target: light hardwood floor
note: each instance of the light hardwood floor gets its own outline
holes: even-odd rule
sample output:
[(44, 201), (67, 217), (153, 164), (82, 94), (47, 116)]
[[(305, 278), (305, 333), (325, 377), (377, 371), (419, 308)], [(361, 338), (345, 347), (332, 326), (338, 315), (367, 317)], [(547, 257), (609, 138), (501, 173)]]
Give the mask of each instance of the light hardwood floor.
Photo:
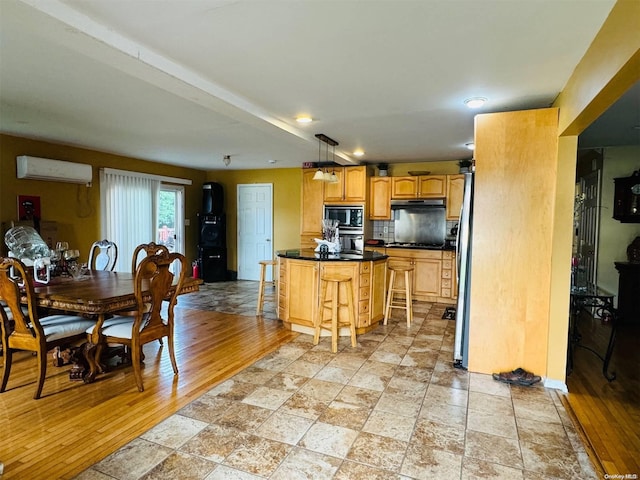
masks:
[[(602, 362), (592, 353), (584, 349), (578, 348), (575, 353), (575, 366), (567, 381), (569, 392), (567, 400), (593, 450), (594, 463), (599, 464), (603, 474), (616, 475), (632, 475), (640, 476), (640, 327), (619, 327), (617, 334), (617, 341), (609, 371), (617, 373), (617, 378), (609, 383), (602, 374)], [(596, 346), (597, 351), (604, 352), (609, 338), (610, 329), (587, 315), (583, 315), (579, 323), (584, 345)]]
[(5, 469), (2, 479), (44, 479), (71, 478), (177, 411), (224, 379), (230, 377), (256, 360), (294, 338), (297, 334), (284, 329), (279, 321), (181, 308), (176, 310), (176, 355), (180, 373), (174, 378), (166, 348), (155, 342), (145, 346), (146, 366), (143, 371), (145, 392), (138, 392), (131, 368), (120, 368), (101, 376), (95, 383), (70, 382), (68, 373), (69, 367), (54, 367), (49, 363), (42, 399), (32, 400), (36, 376), (36, 360), (28, 353), (15, 354), (7, 391), (0, 395), (0, 457)]

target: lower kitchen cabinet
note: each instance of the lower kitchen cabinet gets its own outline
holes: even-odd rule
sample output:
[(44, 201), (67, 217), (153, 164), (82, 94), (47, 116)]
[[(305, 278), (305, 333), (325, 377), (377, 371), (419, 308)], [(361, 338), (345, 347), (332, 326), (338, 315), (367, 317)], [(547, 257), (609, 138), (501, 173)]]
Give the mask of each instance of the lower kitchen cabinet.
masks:
[[(416, 300), (453, 304), (455, 299), (453, 295), (456, 290), (454, 279), (455, 273), (452, 269), (454, 253), (450, 251), (391, 248), (387, 248), (386, 253), (389, 257), (389, 265), (413, 266), (412, 283), (412, 296)], [(405, 280), (397, 276), (400, 285)]]

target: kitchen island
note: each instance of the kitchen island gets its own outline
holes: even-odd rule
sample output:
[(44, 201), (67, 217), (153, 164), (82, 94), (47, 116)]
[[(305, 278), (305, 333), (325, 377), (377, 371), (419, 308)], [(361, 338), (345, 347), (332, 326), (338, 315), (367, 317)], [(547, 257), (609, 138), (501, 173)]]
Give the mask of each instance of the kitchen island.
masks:
[[(320, 276), (325, 273), (347, 275), (352, 278), (357, 333), (361, 334), (374, 329), (383, 318), (386, 287), (386, 269), (387, 255), (378, 252), (366, 251), (362, 254), (345, 253), (321, 255), (312, 249), (278, 250), (278, 318), (282, 320), (288, 328), (302, 333), (313, 334), (314, 319), (318, 316), (320, 301)], [(349, 335), (349, 331), (345, 328), (339, 335)], [(346, 318), (347, 312), (340, 310), (339, 315)]]

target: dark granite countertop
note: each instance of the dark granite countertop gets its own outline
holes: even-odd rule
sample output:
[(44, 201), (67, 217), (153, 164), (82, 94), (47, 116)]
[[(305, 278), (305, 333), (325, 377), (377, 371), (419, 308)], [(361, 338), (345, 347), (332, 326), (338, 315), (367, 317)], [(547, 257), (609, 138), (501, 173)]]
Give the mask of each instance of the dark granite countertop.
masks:
[(449, 244), (445, 244), (444, 246), (422, 246), (405, 245), (391, 244), (387, 244), (383, 246), (386, 248), (400, 248), (409, 249), (428, 250), (451, 251), (455, 251), (456, 247)]
[(336, 254), (329, 254), (325, 256), (322, 256), (313, 249), (291, 249), (277, 251), (277, 256), (285, 258), (320, 261), (374, 261), (388, 258), (388, 256), (377, 252), (369, 251), (365, 251), (361, 254), (353, 253), (347, 253), (343, 252)]

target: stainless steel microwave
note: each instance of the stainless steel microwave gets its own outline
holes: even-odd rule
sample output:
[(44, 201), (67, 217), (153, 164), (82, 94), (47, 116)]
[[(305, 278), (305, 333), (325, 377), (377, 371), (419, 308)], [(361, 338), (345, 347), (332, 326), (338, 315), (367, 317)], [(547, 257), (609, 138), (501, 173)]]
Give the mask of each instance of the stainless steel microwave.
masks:
[(345, 205), (335, 206), (325, 205), (324, 210), (324, 218), (338, 220), (339, 224), (338, 226), (340, 233), (349, 234), (360, 234), (364, 233), (364, 206), (343, 206)]

